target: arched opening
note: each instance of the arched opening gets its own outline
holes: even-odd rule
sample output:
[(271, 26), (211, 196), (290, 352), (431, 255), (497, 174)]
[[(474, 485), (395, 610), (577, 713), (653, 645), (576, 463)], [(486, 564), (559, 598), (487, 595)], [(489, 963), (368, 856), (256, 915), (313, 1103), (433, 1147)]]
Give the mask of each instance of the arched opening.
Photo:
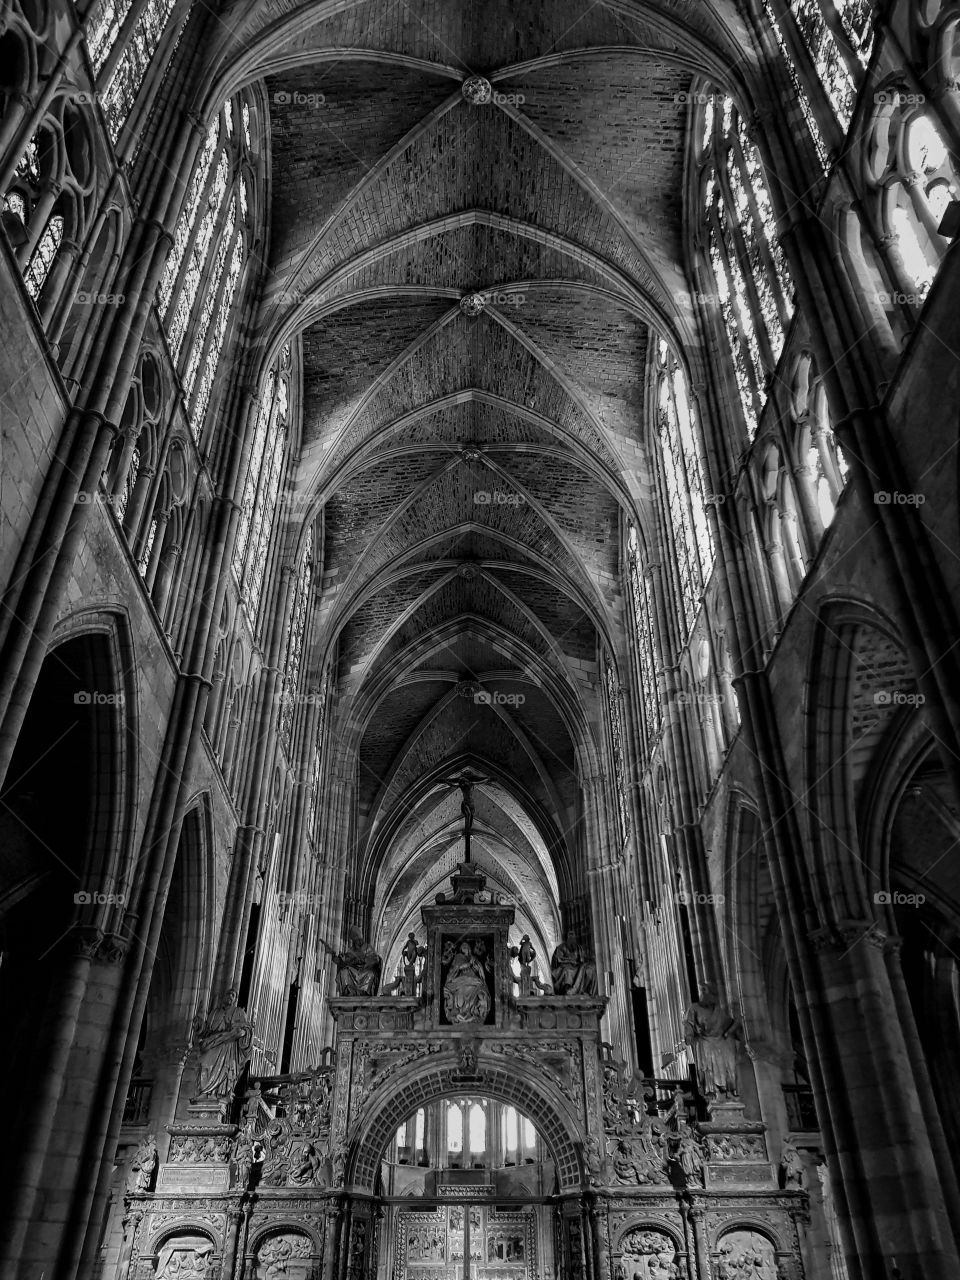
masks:
[(104, 921), (119, 905), (112, 846), (119, 808), (118, 765), (121, 753), (117, 728), (124, 698), (118, 687), (106, 637), (87, 634), (67, 641), (52, 651), (44, 661), (0, 797), (0, 1013), (11, 1043), (18, 1044), (18, 1054), (4, 1056), (3, 1077), (14, 1071), (21, 1080), (41, 1050), (44, 1030), (51, 1030), (43, 1011), (52, 1008), (65, 962), (79, 951), (89, 955)]
[(436, 1267), (438, 1275), (462, 1277), (467, 1256), (472, 1276), (508, 1274), (518, 1280), (554, 1274), (557, 1265), (554, 1216), (559, 1185), (553, 1147), (540, 1124), (532, 1118), (533, 1106), (521, 1107), (484, 1083), (424, 1099), (392, 1132), (380, 1161), (378, 1185), (384, 1216), (378, 1254), (388, 1274), (404, 1280), (423, 1275), (423, 1267)]

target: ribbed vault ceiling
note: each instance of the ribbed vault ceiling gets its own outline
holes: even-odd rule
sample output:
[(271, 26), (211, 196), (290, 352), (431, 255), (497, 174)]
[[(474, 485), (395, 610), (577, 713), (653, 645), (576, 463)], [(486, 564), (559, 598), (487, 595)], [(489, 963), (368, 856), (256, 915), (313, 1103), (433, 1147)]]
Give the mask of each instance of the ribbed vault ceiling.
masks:
[[(302, 496), (325, 510), (320, 659), (336, 663), (340, 701), (333, 733), (356, 760), (360, 827), (357, 865), (379, 928), (400, 939), (418, 902), (436, 891), (454, 859), (459, 794), (435, 785), (457, 767), (494, 780), (478, 789), (476, 854), (499, 886), (524, 886), (524, 913), (542, 946), (557, 939), (556, 898), (582, 887), (582, 834), (577, 827), (579, 778), (597, 768), (587, 695), (596, 691), (598, 647), (619, 633), (619, 512), (644, 520), (649, 498), (643, 431), (645, 362), (652, 335), (688, 345), (693, 337), (683, 260), (684, 159), (692, 76), (706, 73), (727, 84), (746, 44), (732, 3), (674, 0), (657, 3), (330, 3), (298, 6), (275, 1), (233, 8), (222, 54), (221, 89), (265, 77), (271, 121), (271, 269), (263, 313), (263, 349), (303, 334), (303, 437), (297, 482)], [(479, 74), (501, 95), (479, 106), (467, 100), (462, 83)], [(483, 293), (481, 313), (466, 314), (461, 298)], [(493, 701), (477, 703), (465, 681), (479, 683)]]

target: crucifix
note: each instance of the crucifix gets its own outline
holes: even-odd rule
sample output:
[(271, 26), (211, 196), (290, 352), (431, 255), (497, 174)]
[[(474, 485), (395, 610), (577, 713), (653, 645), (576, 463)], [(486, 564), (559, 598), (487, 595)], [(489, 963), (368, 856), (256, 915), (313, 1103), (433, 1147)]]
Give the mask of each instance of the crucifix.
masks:
[(492, 781), (489, 777), (470, 778), (465, 776), (457, 778), (442, 778), (437, 780), (441, 785), (456, 786), (461, 790), (462, 796), (460, 810), (463, 817), (464, 861), (467, 865), (471, 863), (471, 834), (475, 816), (475, 811), (472, 792), (474, 787)]

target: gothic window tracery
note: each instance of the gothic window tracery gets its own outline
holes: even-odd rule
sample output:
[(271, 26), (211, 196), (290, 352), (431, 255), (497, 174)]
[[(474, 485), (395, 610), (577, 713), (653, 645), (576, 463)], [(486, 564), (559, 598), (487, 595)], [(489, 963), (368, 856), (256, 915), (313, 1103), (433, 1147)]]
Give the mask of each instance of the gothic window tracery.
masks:
[[(176, 7), (176, 0), (148, 0), (139, 8), (129, 0), (101, 0), (91, 12), (87, 26), (87, 42), (96, 77), (106, 69), (106, 81), (101, 90), (104, 115), (112, 142), (116, 143), (140, 92), (148, 69), (156, 53)], [(111, 57), (122, 41), (122, 47), (117, 58)]]
[(793, 312), (792, 283), (777, 232), (773, 210), (759, 154), (731, 98), (723, 98), (723, 111), (713, 111), (713, 141), (704, 154), (703, 184), (707, 258), (716, 284), (716, 295), (731, 354), (734, 375), (750, 440), (755, 435), (765, 400), (768, 383), (783, 349), (786, 329)]
[(237, 98), (228, 101), (205, 135), (158, 290), (158, 301), (173, 357), (177, 361), (194, 439), (199, 439), (232, 316), (238, 302), (251, 233), (249, 130), (235, 128), (234, 116), (250, 106)]
[(251, 620), (256, 621), (260, 601), (286, 454), (290, 400), (291, 350), (288, 344), (283, 350), (276, 366), (267, 375), (258, 405), (248, 471), (245, 484), (233, 563), (235, 576)]
[(614, 770), (614, 783), (620, 844), (622, 848), (630, 828), (626, 794), (622, 693), (613, 664), (609, 656), (604, 654), (604, 688)]
[(628, 527), (627, 544), (627, 569), (632, 607), (641, 703), (647, 751), (658, 733), (660, 726), (660, 711), (656, 669), (653, 596), (650, 574), (642, 566), (638, 533), (632, 522)]
[(822, 381), (818, 378), (813, 356), (804, 352), (798, 361), (791, 386), (790, 413), (798, 463), (797, 473), (800, 483), (807, 487), (812, 507), (820, 522), (819, 532), (830, 526), (848, 474), (848, 466), (833, 433), (826, 391)]
[(38, 306), (44, 324), (49, 319), (55, 300), (60, 297), (96, 207), (94, 147), (85, 108), (62, 97), (54, 100), (14, 166), (2, 200), (3, 225), (20, 268), (28, 294)]
[(929, 291), (950, 242), (939, 234), (939, 225), (948, 204), (958, 196), (958, 171), (943, 136), (929, 109), (902, 85), (891, 84), (877, 94), (878, 105), (872, 121), (866, 159), (868, 181), (876, 202), (885, 243), (894, 247), (893, 269), (908, 302), (920, 303)]
[(314, 564), (313, 547), (313, 531), (309, 530), (300, 560), (290, 607), (285, 649), (284, 677), (280, 711), (280, 738), (289, 755), (301, 681), (305, 635), (310, 601), (313, 593)]
[(684, 638), (688, 635), (695, 619), (705, 585), (713, 566), (714, 552), (706, 511), (702, 461), (696, 436), (694, 412), (683, 371), (667, 343), (661, 340), (657, 349), (658, 388), (657, 428), (667, 497), (667, 508), (678, 575)]

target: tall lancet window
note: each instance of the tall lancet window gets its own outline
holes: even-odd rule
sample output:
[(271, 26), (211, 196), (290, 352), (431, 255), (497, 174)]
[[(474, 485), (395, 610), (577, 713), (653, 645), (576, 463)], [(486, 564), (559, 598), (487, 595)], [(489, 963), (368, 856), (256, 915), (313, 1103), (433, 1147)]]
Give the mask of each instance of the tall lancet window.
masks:
[(312, 772), (308, 816), (308, 833), (315, 846), (319, 848), (320, 838), (319, 822), (320, 818), (320, 792), (322, 772), (327, 702), (329, 691), (329, 667), (323, 677), (317, 695), (319, 700), (313, 754)]
[[(829, 157), (828, 150), (820, 125), (799, 71), (796, 58), (784, 28), (777, 14), (773, 0), (764, 0), (764, 8), (784, 62), (789, 77), (794, 98), (799, 105), (812, 139), (822, 168), (826, 169)], [(709, 136), (709, 129), (705, 127), (705, 131)]]
[(176, 7), (176, 0), (145, 0), (144, 4), (130, 0), (98, 0), (91, 9), (86, 24), (87, 46), (98, 82), (104, 76), (100, 88), (101, 102), (111, 139), (116, 143), (142, 87), (145, 77)]
[(199, 439), (233, 311), (237, 303), (251, 235), (251, 160), (245, 104), (236, 98), (228, 102), (205, 136), (158, 291), (158, 300), (173, 357), (177, 363), (194, 437)]
[(658, 400), (657, 409), (657, 428), (662, 460), (668, 512), (678, 577), (685, 639), (690, 633), (714, 559), (712, 536), (706, 514), (702, 461), (696, 432), (695, 411), (689, 395), (684, 372), (667, 343), (660, 339), (657, 349)]
[(630, 828), (626, 793), (622, 693), (615, 669), (609, 655), (604, 654), (603, 679), (614, 772), (613, 782), (615, 790), (620, 844), (624, 845)]
[(284, 674), (280, 713), (280, 740), (289, 754), (291, 747), (296, 709), (300, 702), (305, 638), (310, 603), (313, 593), (314, 569), (313, 534), (312, 529), (308, 534), (301, 556), (290, 606), (285, 649)]
[(644, 721), (644, 734), (647, 752), (659, 731), (660, 719), (654, 625), (654, 604), (650, 575), (643, 569), (638, 532), (631, 522), (627, 537), (627, 570), (633, 618), (641, 703)]
[(722, 109), (711, 111), (712, 142), (704, 148), (703, 184), (708, 253), (716, 284), (716, 293), (733, 361), (734, 373), (750, 439), (755, 434), (766, 395), (767, 386), (783, 347), (786, 327), (792, 314), (792, 284), (778, 237), (770, 198), (757, 148), (730, 98), (722, 99)]
[(260, 397), (243, 497), (233, 565), (241, 596), (251, 621), (255, 623), (257, 618), (287, 450), (291, 368), (291, 348), (286, 344), (276, 365), (267, 375)]

